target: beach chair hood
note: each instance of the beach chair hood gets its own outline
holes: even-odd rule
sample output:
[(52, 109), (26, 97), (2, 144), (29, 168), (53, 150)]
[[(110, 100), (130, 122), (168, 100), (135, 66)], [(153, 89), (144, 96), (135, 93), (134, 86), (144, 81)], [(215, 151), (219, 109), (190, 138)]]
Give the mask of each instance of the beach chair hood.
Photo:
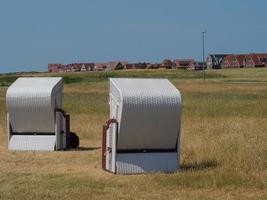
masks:
[(12, 124), (12, 131), (18, 133), (26, 132), (51, 133), (55, 131), (55, 108), (61, 108), (62, 104), (62, 97), (63, 83), (62, 78), (41, 78), (19, 78), (7, 89), (6, 99), (9, 116), (10, 123)]

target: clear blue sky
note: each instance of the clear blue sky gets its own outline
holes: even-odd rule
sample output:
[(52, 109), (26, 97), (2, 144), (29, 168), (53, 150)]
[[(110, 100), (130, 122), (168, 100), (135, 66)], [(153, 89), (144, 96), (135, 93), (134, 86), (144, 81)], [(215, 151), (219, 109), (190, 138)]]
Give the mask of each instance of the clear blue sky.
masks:
[(166, 58), (194, 58), (200, 60), (202, 55), (201, 49), (201, 30), (207, 30), (206, 41), (207, 48), (205, 53), (232, 53), (267, 52), (267, 0), (262, 0), (1, 0), (0, 5), (0, 72), (39, 70), (45, 72), (48, 63), (60, 63), (87, 62), (91, 61), (98, 62), (116, 60), (159, 62)]

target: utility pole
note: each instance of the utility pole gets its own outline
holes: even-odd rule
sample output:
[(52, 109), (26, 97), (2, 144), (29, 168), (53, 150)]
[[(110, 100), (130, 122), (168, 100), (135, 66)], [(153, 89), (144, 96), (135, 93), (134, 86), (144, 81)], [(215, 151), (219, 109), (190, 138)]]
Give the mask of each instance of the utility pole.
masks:
[(205, 70), (206, 63), (205, 65), (205, 33), (206, 35), (207, 31), (202, 31), (202, 46), (203, 60), (202, 70), (203, 72), (203, 79), (205, 82), (206, 77)]

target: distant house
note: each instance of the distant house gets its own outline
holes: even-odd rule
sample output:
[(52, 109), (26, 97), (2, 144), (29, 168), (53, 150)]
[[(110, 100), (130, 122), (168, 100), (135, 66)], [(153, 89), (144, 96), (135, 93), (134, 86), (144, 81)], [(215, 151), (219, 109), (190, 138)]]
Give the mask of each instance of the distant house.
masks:
[(106, 64), (107, 67), (106, 68), (107, 71), (115, 70), (116, 66), (118, 63), (117, 61), (112, 62), (114, 61), (112, 61), (107, 63)]
[(120, 62), (118, 62), (115, 67), (114, 70), (121, 70), (125, 69), (125, 65), (124, 65)]
[(128, 62), (126, 61), (112, 61), (107, 63), (107, 69), (105, 70), (119, 70), (126, 69), (126, 64), (128, 64)]
[(265, 67), (267, 63), (267, 54), (262, 54), (253, 53), (249, 54), (237, 54), (239, 55), (230, 54), (224, 57), (223, 61), (221, 63), (221, 68), (240, 68), (247, 67), (245, 68), (256, 67)]
[(79, 64), (81, 65), (81, 71), (93, 71), (94, 69), (94, 63), (83, 63)]
[(130, 70), (131, 69), (135, 69), (135, 64), (129, 63), (125, 65), (125, 69)]
[(260, 60), (258, 56), (256, 55), (258, 54), (247, 54), (246, 56), (245, 54), (244, 61), (244, 67), (248, 68), (253, 67), (264, 67), (265, 65), (264, 63), (260, 62)]
[(77, 72), (81, 71), (82, 65), (78, 64), (80, 63), (75, 63), (73, 64), (72, 65), (72, 70), (73, 72)]
[(252, 62), (254, 66), (252, 67), (265, 67), (265, 66), (267, 62), (266, 63), (267, 58), (267, 54), (260, 54), (252, 53), (250, 54), (249, 54), (251, 58)]
[[(124, 67), (122, 68), (125, 69), (126, 68), (126, 64), (128, 64), (128, 61), (119, 61), (119, 64)], [(117, 67), (118, 67), (118, 66), (117, 65)]]
[(96, 63), (94, 66), (94, 71), (106, 71), (107, 69), (107, 63)]
[(75, 68), (74, 64), (70, 64), (71, 73), (72, 72), (76, 72), (76, 66)]
[(248, 55), (245, 55), (244, 60), (244, 67), (248, 68), (253, 67), (255, 67), (255, 65), (252, 58), (250, 54), (246, 54)]
[(244, 67), (245, 63), (245, 55), (243, 54), (240, 54), (236, 55), (236, 58), (238, 62), (239, 67), (242, 68)]
[(48, 72), (70, 72), (87, 71), (93, 71), (94, 67), (94, 63), (72, 63), (70, 64), (65, 64), (67, 65), (61, 64), (48, 64)]
[(257, 54), (258, 57), (261, 63), (262, 63), (266, 66), (264, 67), (267, 67), (267, 53), (260, 53), (262, 54)]
[(55, 63), (53, 64), (48, 64), (48, 72), (58, 72), (62, 71), (62, 70), (64, 66), (64, 65), (59, 63)]
[(225, 56), (222, 61), (221, 64), (221, 68), (240, 68), (240, 64), (239, 63), (236, 55), (230, 54), (226, 56)]
[(210, 54), (207, 58), (206, 62), (207, 68), (212, 69), (220, 69), (221, 67), (221, 63), (225, 56), (227, 56), (227, 54)]
[(172, 69), (173, 68), (173, 64), (174, 64), (170, 59), (166, 59), (160, 64), (160, 68)]
[(65, 72), (71, 72), (71, 66), (69, 65), (65, 65), (64, 68)]
[(128, 64), (128, 62), (126, 61), (118, 61), (115, 66), (114, 70), (122, 70), (126, 68), (126, 64)]
[(87, 71), (85, 66), (86, 65), (82, 64), (81, 69), (81, 71)]
[(156, 69), (160, 68), (160, 64), (154, 63), (156, 64), (151, 63), (147, 63), (147, 69)]
[(85, 65), (87, 69), (87, 71), (93, 71), (94, 69), (95, 63), (86, 63)]
[(137, 69), (147, 69), (147, 63), (143, 62), (145, 63), (135, 63), (134, 65), (136, 70)]
[(177, 59), (173, 61), (174, 65), (174, 68), (179, 69), (184, 69), (193, 70), (195, 69), (195, 65), (196, 63), (194, 59)]

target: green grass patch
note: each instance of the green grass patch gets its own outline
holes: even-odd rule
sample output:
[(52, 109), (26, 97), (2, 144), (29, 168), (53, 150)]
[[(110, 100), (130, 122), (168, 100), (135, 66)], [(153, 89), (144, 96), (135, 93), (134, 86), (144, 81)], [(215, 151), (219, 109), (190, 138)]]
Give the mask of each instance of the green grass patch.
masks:
[(13, 76), (12, 74), (12, 76), (8, 76), (4, 75), (5, 76), (0, 76), (0, 86), (10, 86), (18, 77), (17, 76)]

